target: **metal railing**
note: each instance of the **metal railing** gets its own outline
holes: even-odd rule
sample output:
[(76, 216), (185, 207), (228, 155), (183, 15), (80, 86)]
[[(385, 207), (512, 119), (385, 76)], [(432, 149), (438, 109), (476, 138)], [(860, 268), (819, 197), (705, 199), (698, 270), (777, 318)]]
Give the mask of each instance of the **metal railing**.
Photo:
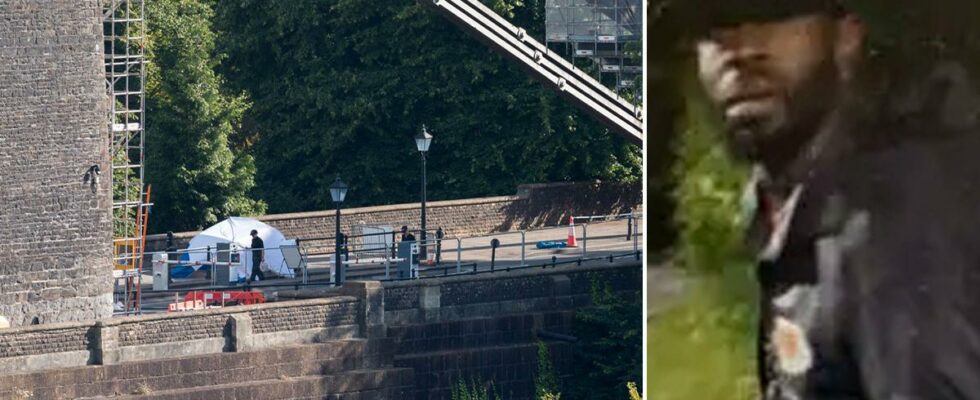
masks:
[[(340, 255), (347, 270), (347, 279), (392, 281), (408, 279), (426, 279), (458, 275), (467, 275), (555, 267), (604, 260), (611, 261), (633, 257), (640, 261), (639, 239), (643, 233), (637, 231), (642, 224), (636, 222), (641, 216), (632, 214), (574, 217), (578, 219), (597, 222), (576, 224), (576, 238), (579, 248), (549, 247), (538, 244), (565, 244), (568, 225), (475, 236), (451, 236), (440, 239), (433, 238), (419, 244), (430, 247), (430, 258), (421, 260), (415, 266), (417, 273), (406, 279), (392, 271), (397, 266), (405, 267), (406, 259), (395, 257), (396, 242), (379, 249), (376, 241), (365, 247), (358, 238), (392, 234), (391, 232), (350, 235), (347, 245)], [(168, 272), (173, 266), (202, 267), (209, 271), (206, 277), (194, 276), (187, 278), (175, 277), (173, 283), (145, 293), (161, 301), (167, 300), (161, 294), (185, 293), (194, 291), (251, 290), (335, 286), (335, 252), (306, 252), (304, 246), (315, 240), (333, 241), (335, 237), (320, 237), (299, 240), (295, 250), (299, 252), (301, 263), (288, 263), (281, 248), (269, 247), (264, 249), (266, 264), (276, 271), (285, 266), (296, 274), (289, 280), (268, 280), (241, 284), (238, 273), (243, 271), (248, 278), (253, 267), (249, 254), (254, 250), (238, 245), (220, 251), (215, 245), (161, 253), (173, 255), (164, 260), (159, 255), (155, 263), (145, 265), (168, 265)], [(230, 280), (223, 282), (219, 281), (216, 269), (229, 268)], [(628, 218), (627, 226), (607, 224)], [(160, 309), (151, 305), (150, 309)]]

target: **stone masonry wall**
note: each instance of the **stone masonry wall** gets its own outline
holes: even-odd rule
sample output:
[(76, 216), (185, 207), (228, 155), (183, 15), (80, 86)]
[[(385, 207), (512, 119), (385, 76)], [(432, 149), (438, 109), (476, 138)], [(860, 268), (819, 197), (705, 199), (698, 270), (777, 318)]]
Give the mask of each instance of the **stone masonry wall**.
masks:
[(283, 307), (255, 310), (249, 313), (253, 324), (253, 333), (264, 333), (319, 328), (328, 328), (333, 326), (350, 325), (357, 323), (357, 302), (344, 302), (318, 305), (314, 306), (306, 305), (291, 307)]
[(91, 340), (90, 327), (79, 325), (69, 325), (61, 327), (53, 325), (47, 325), (45, 330), (31, 330), (10, 334), (0, 335), (0, 357), (13, 357), (87, 350)]
[[(94, 0), (50, 0), (44, 1), (0, 0), (0, 165), (2, 184), (0, 199), (0, 314), (8, 317), (15, 326), (33, 322), (46, 323), (102, 318), (111, 315), (111, 243), (108, 140), (105, 120), (107, 101), (103, 71), (103, 45), (100, 1)], [(94, 164), (102, 170), (99, 186), (83, 185), (83, 175)]]
[[(606, 215), (620, 213), (641, 204), (641, 186), (637, 184), (625, 184), (593, 182), (520, 185), (516, 196), (507, 196), (432, 202), (427, 203), (427, 226), (431, 231), (441, 226), (447, 236), (471, 236), (522, 229), (565, 224), (570, 215)], [(278, 229), (288, 238), (300, 238), (304, 243), (304, 247), (311, 252), (332, 250), (333, 241), (313, 239), (334, 236), (335, 210), (324, 211), (260, 216), (256, 218)], [(346, 209), (342, 210), (341, 228), (346, 233), (358, 233), (357, 225), (385, 225), (397, 229), (404, 225), (418, 230), (420, 218), (419, 203), (404, 204)], [(165, 235), (149, 235), (147, 239), (147, 252), (160, 251), (165, 248)], [(197, 232), (176, 233), (178, 247), (184, 247)]]
[(531, 268), (508, 272), (486, 273), (417, 280), (382, 282), (385, 293), (385, 322), (389, 327), (443, 321), (449, 321), (473, 318), (486, 318), (509, 314), (563, 311), (571, 310), (589, 304), (593, 282), (608, 285), (616, 293), (639, 293), (642, 288), (642, 274), (641, 261), (630, 258), (610, 264), (605, 261), (596, 261), (578, 266), (574, 264), (545, 269)]
[[(562, 335), (574, 335), (575, 311), (591, 304), (590, 291), (594, 282), (608, 285), (623, 298), (639, 302), (642, 285), (642, 268), (639, 259), (611, 264), (607, 263), (505, 272), (398, 282), (384, 282), (387, 336), (398, 344), (394, 366), (415, 369), (415, 387), (411, 398), (419, 400), (451, 400), (452, 387), (460, 378), (483, 382), (492, 381), (498, 394), (507, 399), (535, 399), (533, 379), (537, 372), (538, 362), (536, 342), (540, 339), (547, 341), (556, 371), (564, 375), (573, 370), (572, 346), (566, 342), (552, 341), (537, 334), (541, 331)], [(400, 307), (392, 308), (389, 301), (392, 297)], [(642, 315), (636, 316), (637, 325), (642, 321)], [(419, 288), (413, 291), (405, 290), (410, 287)]]
[(133, 346), (154, 344), (197, 340), (223, 337), (227, 315), (197, 315), (191, 314), (183, 315), (177, 314), (170, 318), (151, 320), (139, 320), (119, 325), (119, 346)]
[[(357, 327), (364, 322), (363, 302), (357, 297), (335, 296), (330, 298), (283, 302), (146, 316), (116, 317), (93, 321), (69, 322), (20, 327), (0, 330), (0, 377), (7, 373), (73, 367), (95, 364), (114, 364), (121, 361), (142, 361), (232, 351), (245, 351), (308, 342), (295, 332)], [(257, 341), (252, 339), (270, 335), (285, 338), (279, 341)], [(236, 326), (236, 321), (251, 321), (248, 327)]]

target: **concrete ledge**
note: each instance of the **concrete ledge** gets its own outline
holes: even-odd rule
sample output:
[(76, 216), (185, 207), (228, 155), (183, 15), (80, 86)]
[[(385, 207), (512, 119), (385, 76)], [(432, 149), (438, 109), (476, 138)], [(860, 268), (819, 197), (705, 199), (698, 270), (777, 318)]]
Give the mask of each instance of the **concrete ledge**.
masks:
[(212, 339), (200, 339), (192, 341), (164, 343), (158, 344), (134, 346), (121, 347), (116, 350), (117, 354), (116, 361), (119, 363), (181, 357), (185, 356), (200, 355), (225, 352), (226, 338), (214, 338)]
[(356, 325), (345, 325), (323, 329), (312, 329), (292, 331), (285, 331), (251, 335), (249, 351), (286, 345), (320, 343), (335, 340), (350, 339), (357, 338), (360, 328)]
[(87, 349), (83, 351), (76, 351), (36, 355), (13, 357), (0, 359), (0, 374), (28, 372), (46, 369), (77, 367), (89, 365), (91, 354)]

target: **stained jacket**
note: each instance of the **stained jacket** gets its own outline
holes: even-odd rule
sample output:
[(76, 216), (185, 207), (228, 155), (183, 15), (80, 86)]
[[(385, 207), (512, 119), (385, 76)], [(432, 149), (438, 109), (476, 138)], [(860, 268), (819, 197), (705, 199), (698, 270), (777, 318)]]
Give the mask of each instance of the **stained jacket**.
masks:
[(873, 118), (848, 120), (833, 127), (831, 143), (843, 149), (813, 163), (801, 179), (782, 183), (761, 176), (752, 183), (758, 210), (751, 236), (759, 252), (759, 280), (762, 292), (759, 346), (760, 375), (765, 399), (980, 399), (980, 128), (978, 124), (980, 109), (961, 68), (945, 64), (907, 94), (893, 97)]

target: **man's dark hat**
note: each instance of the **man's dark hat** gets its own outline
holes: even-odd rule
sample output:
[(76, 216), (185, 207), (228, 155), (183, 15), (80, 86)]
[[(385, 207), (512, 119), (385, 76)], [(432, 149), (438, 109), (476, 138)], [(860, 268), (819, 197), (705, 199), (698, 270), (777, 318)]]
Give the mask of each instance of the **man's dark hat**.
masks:
[(250, 235), (257, 235), (257, 230), (253, 230), (255, 229), (251, 230)]
[(801, 15), (817, 13), (827, 13), (833, 15), (841, 15), (845, 10), (843, 0), (677, 0), (672, 3), (673, 9), (666, 12), (673, 12), (686, 31), (690, 33), (704, 33), (712, 28), (730, 26), (748, 22), (766, 22), (786, 19)]

